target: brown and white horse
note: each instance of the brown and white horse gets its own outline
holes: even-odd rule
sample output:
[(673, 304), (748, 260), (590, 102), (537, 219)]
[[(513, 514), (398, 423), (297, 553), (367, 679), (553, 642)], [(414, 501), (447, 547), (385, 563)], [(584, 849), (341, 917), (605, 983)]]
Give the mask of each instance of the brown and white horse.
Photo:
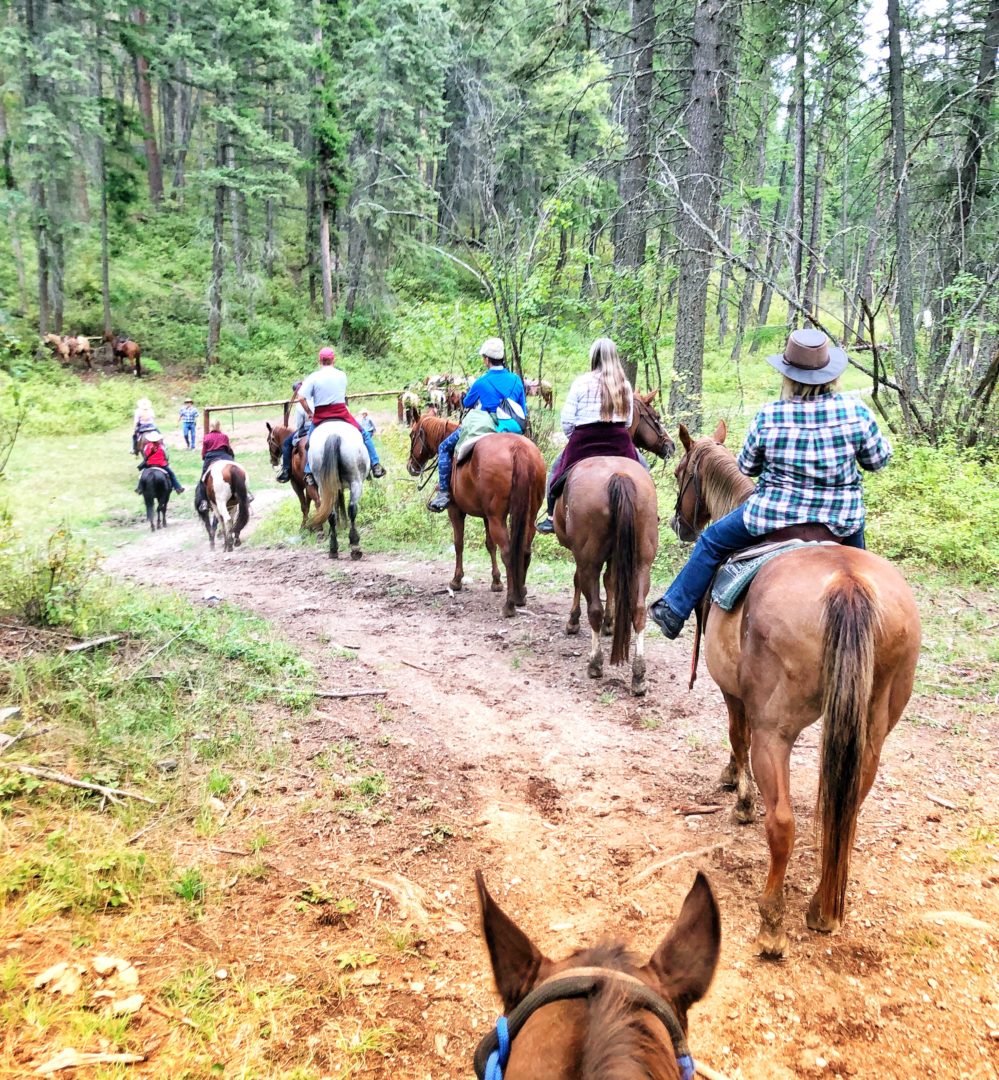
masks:
[[(509, 1038), (507, 1059), (498, 1058), (504, 1080), (626, 1080), (677, 1080), (694, 1075), (695, 1065), (686, 1044), (688, 1008), (705, 995), (717, 966), (721, 940), (719, 909), (706, 877), (699, 872), (673, 926), (645, 964), (616, 943), (578, 951), (558, 963), (546, 958), (489, 894), (480, 872), (475, 873), (485, 938), (497, 989), (502, 1000)], [(487, 1076), (487, 1064), (498, 1043), (495, 1031), (484, 1037), (475, 1055), (475, 1071), (480, 1078)]]
[(237, 463), (221, 459), (210, 466), (205, 479), (206, 496), (209, 509), (199, 512), (208, 533), (211, 549), (215, 550), (216, 532), (221, 525), (224, 550), (230, 552), (241, 543), (240, 534), (249, 521), (249, 495), (245, 470)]
[[(821, 876), (807, 912), (807, 925), (815, 931), (834, 932), (843, 921), (850, 860), (860, 808), (875, 779), (884, 741), (899, 719), (910, 697), (920, 642), (920, 619), (912, 593), (904, 578), (889, 562), (865, 550), (826, 544), (796, 548), (765, 564), (733, 612), (711, 605), (704, 626), (706, 667), (724, 695), (729, 715), (730, 762), (721, 780), (738, 791), (734, 819), (745, 824), (755, 820), (750, 763), (764, 802), (771, 868), (759, 904), (761, 923), (757, 944), (762, 955), (782, 956), (786, 947), (784, 878), (796, 835), (790, 788), (790, 754), (803, 729), (823, 718), (817, 811), (820, 818)], [(741, 505), (753, 490), (753, 482), (739, 473), (734, 456), (723, 444), (728, 430), (722, 421), (713, 435), (695, 439), (681, 426), (680, 436), (685, 452), (675, 471), (679, 494), (672, 527), (682, 539), (693, 539), (709, 524)]]
[[(484, 519), (486, 524), (486, 546), (492, 562), (492, 592), (503, 592), (496, 554), (498, 548), (506, 571), (506, 600), (502, 611), (505, 616), (514, 616), (516, 607), (526, 604), (526, 576), (530, 561), (537, 514), (544, 497), (546, 471), (544, 461), (536, 445), (524, 436), (510, 433), (487, 435), (473, 446), (469, 460), (453, 469), (451, 484), (452, 500), (448, 508), (453, 531), (456, 564), (450, 587), (456, 591), (462, 589), (465, 517), (469, 515)], [(436, 454), (441, 441), (459, 427), (455, 422), (423, 415), (410, 428), (410, 455), (407, 466), (410, 475), (418, 476)]]

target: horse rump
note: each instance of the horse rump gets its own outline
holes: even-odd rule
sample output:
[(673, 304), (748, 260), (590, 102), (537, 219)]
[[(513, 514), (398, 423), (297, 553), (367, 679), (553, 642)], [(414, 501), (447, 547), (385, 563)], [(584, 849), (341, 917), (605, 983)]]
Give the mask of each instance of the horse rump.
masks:
[(635, 519), (636, 489), (631, 478), (615, 473), (610, 480), (608, 491), (612, 542), (610, 560), (611, 577), (614, 588), (614, 625), (610, 660), (612, 664), (628, 663), (635, 609), (635, 577), (638, 565), (638, 536)]
[(310, 528), (319, 529), (342, 504), (340, 469), (340, 449), (341, 439), (339, 434), (334, 432), (328, 436), (323, 448), (318, 470), (313, 470), (319, 487), (320, 497), (319, 504), (308, 523)]

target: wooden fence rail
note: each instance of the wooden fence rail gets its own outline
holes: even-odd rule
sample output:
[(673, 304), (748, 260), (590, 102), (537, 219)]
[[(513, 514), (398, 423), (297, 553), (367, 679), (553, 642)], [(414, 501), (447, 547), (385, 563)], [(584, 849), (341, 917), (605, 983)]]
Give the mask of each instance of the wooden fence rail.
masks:
[[(212, 413), (282, 406), (283, 410), (283, 422), (287, 426), (293, 400), (269, 401), (207, 406), (203, 410), (203, 434), (207, 434), (210, 428)], [(349, 395), (348, 401), (385, 397), (395, 397), (397, 401), (397, 411), (401, 422), (403, 414), (402, 397), (403, 392), (397, 391), (374, 391)]]

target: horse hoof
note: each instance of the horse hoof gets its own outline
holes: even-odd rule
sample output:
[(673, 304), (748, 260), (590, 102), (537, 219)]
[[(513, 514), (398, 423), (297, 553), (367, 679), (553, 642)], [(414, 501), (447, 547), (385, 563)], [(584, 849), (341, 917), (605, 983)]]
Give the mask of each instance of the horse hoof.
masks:
[(603, 665), (602, 658), (596, 658), (590, 660), (588, 664), (587, 670), (589, 678), (597, 679), (602, 677), (603, 671)]
[(339, 553), (331, 551), (329, 554), (329, 558), (333, 560), (339, 560)]
[(773, 928), (761, 926), (756, 943), (757, 951), (761, 957), (769, 959), (779, 959), (783, 957), (787, 947), (787, 935), (782, 928)]
[(494, 580), (491, 584), (490, 588), (492, 592), (497, 593), (503, 591), (503, 587), (502, 582), (498, 580)]
[(841, 924), (840, 920), (833, 918), (824, 918), (821, 914), (817, 893), (811, 900), (806, 916), (806, 922), (809, 929), (822, 933), (833, 933), (839, 930)]
[(234, 540), (234, 546), (237, 547), (241, 546), (241, 540), (242, 539), (238, 538)]
[(755, 806), (751, 804), (747, 805), (737, 803), (733, 809), (731, 817), (734, 823), (742, 825), (751, 824), (755, 822), (756, 818)]
[(566, 623), (565, 632), (567, 636), (577, 636), (580, 632), (580, 623), (571, 620)]
[(642, 697), (646, 695), (647, 689), (646, 682), (644, 678), (640, 680), (633, 679), (631, 689), (633, 696)]
[(502, 608), (504, 617), (511, 618), (515, 616), (516, 612), (515, 606), (512, 603), (506, 602)]
[(350, 557), (353, 561), (361, 560), (363, 552), (359, 549), (356, 548), (351, 550)]
[(457, 592), (462, 590), (462, 581), (455, 578), (449, 584), (449, 588), (453, 591)]
[(737, 775), (735, 765), (730, 763), (723, 771), (719, 779), (720, 784), (724, 790), (734, 790), (737, 785)]

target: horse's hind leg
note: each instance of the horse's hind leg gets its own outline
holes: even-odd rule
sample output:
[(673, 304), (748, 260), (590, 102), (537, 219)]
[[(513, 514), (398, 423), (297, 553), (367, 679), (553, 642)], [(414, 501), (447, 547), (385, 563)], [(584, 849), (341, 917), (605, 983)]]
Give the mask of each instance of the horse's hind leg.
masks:
[(574, 593), (572, 605), (566, 627), (566, 635), (578, 635), (580, 628), (581, 602), (580, 574), (577, 568), (574, 574)]
[(605, 596), (601, 629), (601, 633), (605, 636), (611, 636), (613, 632), (614, 595), (613, 586), (612, 563), (609, 559), (604, 572), (603, 581)]
[(646, 692), (646, 664), (644, 652), (647, 612), (646, 603), (650, 582), (650, 565), (643, 565), (637, 572), (635, 586), (636, 590), (635, 605), (632, 627), (635, 635), (635, 652), (632, 664), (632, 693), (637, 696), (643, 696)]
[(588, 620), (591, 630), (591, 647), (587, 671), (590, 678), (600, 678), (603, 673), (603, 658), (601, 646), (601, 629), (603, 617), (603, 607), (600, 594), (600, 567), (585, 567), (580, 575), (582, 591), (587, 601)]
[(348, 536), (351, 547), (351, 559), (358, 560), (362, 558), (362, 552), (360, 548), (360, 537), (356, 525), (357, 510), (362, 488), (361, 483), (355, 481), (350, 484), (350, 494), (348, 510), (349, 530)]
[(739, 824), (748, 824), (755, 820), (754, 795), (752, 777), (749, 765), (749, 749), (750, 735), (743, 704), (738, 698), (723, 692), (729, 715), (729, 723), (730, 759), (720, 778), (722, 786), (737, 790), (737, 798), (732, 818)]
[(494, 517), (488, 517), (486, 524), (487, 532), (496, 546), (500, 549), (507, 579), (506, 596), (502, 611), (504, 617), (513, 617), (516, 612), (516, 605), (517, 597), (514, 590), (514, 583), (516, 579), (516, 569), (511, 562), (511, 539), (505, 522), (502, 518)]
[(492, 592), (503, 592), (503, 587), (497, 559), (497, 546), (490, 533), (487, 527), (485, 537), (485, 542), (491, 561), (492, 578), (490, 587)]
[(762, 922), (756, 944), (761, 955), (774, 958), (783, 956), (787, 943), (784, 921), (785, 909), (784, 880), (795, 837), (795, 825), (790, 797), (790, 743), (774, 733), (758, 731), (752, 743), (751, 754), (753, 769), (765, 806), (765, 826), (770, 855), (770, 866), (766, 884), (758, 902)]

